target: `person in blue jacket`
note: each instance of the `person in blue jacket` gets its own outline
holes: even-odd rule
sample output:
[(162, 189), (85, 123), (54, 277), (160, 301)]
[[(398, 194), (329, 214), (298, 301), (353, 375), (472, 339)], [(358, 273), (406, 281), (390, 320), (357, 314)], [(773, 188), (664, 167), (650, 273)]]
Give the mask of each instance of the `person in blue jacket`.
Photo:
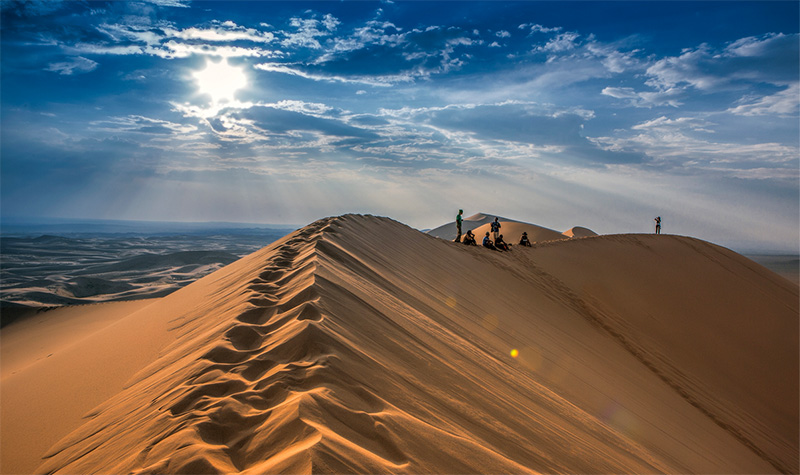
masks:
[(497, 241), (498, 236), (501, 225), (499, 222), (497, 216), (494, 221), (491, 223), (490, 227), (495, 241)]
[(493, 250), (497, 250), (489, 236), (491, 234), (487, 231), (486, 234), (483, 240), (483, 246), (489, 249)]

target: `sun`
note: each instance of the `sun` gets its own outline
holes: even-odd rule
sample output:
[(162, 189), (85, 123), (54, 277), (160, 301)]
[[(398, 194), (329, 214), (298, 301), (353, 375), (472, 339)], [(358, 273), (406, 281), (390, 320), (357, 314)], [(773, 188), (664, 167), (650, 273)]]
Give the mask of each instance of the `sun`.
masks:
[(227, 60), (224, 59), (218, 62), (208, 60), (204, 69), (194, 72), (193, 76), (197, 83), (200, 94), (209, 95), (213, 103), (232, 102), (237, 91), (247, 86), (247, 76), (242, 68), (230, 65)]

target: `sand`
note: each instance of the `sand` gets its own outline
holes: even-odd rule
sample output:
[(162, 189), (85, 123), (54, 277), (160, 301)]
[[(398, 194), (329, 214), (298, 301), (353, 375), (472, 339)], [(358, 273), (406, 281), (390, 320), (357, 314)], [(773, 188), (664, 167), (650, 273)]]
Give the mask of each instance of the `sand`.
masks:
[[(351, 215), (320, 220), (169, 295), (120, 312), (112, 322), (74, 333), (73, 344), (60, 346), (44, 359), (14, 356), (14, 369), (2, 367), (2, 473), (710, 473), (794, 473), (798, 472), (798, 287), (739, 254), (697, 239), (664, 235), (611, 235), (549, 241), (503, 253), (446, 241), (385, 218)], [(8, 332), (25, 321), (12, 323), (0, 335), (4, 348)]]

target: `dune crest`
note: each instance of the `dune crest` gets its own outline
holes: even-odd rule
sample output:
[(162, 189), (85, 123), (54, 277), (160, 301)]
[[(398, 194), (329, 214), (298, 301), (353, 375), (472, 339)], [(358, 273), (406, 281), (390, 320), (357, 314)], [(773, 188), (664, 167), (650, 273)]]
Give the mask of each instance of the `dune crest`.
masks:
[[(797, 290), (771, 274), (709, 244), (671, 236), (601, 236), (596, 239), (556, 241), (502, 254), (432, 238), (387, 218), (349, 215), (321, 220), (162, 299), (158, 321), (169, 322), (169, 342), (114, 395), (88, 414), (83, 424), (51, 448), (36, 473), (603, 473), (686, 472), (764, 473), (797, 471), (797, 384), (780, 380), (796, 376), (798, 364), (785, 356), (797, 351)], [(637, 296), (667, 298), (699, 268), (716, 279), (710, 293), (695, 290), (691, 297), (643, 315)], [(719, 335), (706, 360), (698, 361), (696, 343), (708, 340), (709, 326), (725, 316), (734, 327)], [(680, 256), (683, 263), (656, 280), (640, 272), (665, 256)], [(754, 309), (765, 311), (758, 326), (741, 328)], [(638, 285), (627, 302), (613, 285)], [(686, 354), (673, 354), (669, 344), (682, 341)], [(733, 368), (740, 358), (750, 360), (744, 368)], [(766, 375), (753, 375), (762, 366), (771, 366)], [(670, 322), (671, 313), (681, 310), (681, 318)]]

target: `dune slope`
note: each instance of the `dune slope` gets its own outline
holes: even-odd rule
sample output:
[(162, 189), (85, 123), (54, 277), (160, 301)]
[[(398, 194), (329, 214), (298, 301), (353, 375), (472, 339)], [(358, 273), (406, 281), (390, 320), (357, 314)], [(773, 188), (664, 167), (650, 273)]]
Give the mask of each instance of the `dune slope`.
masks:
[[(118, 392), (87, 414), (82, 424), (47, 451), (40, 473), (533, 473), (604, 473), (691, 472), (760, 473), (797, 471), (797, 289), (742, 257), (694, 239), (665, 236), (599, 236), (498, 253), (436, 239), (385, 218), (351, 215), (319, 221), (144, 308), (159, 345), (124, 369), (132, 376)], [(120, 339), (113, 325), (102, 332)]]

